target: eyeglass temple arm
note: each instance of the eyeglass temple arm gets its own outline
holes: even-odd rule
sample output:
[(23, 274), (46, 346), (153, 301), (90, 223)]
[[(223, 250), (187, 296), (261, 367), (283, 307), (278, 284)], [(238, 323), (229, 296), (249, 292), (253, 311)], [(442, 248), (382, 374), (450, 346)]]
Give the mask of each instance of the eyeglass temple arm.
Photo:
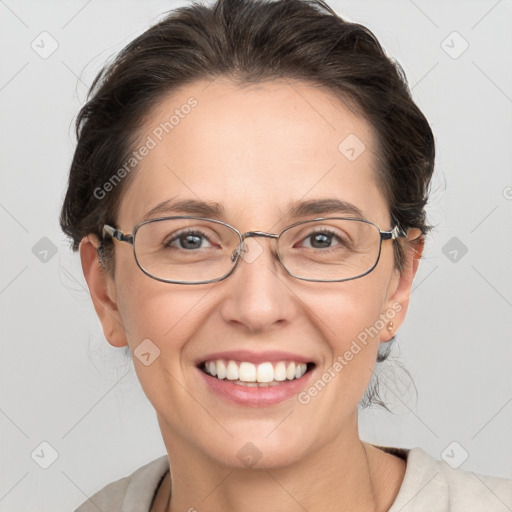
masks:
[(392, 230), (388, 231), (380, 231), (381, 237), (382, 240), (386, 240), (393, 239), (393, 240), (399, 237), (407, 237), (407, 231), (406, 229), (402, 229), (400, 226), (396, 225)]
[(121, 231), (109, 225), (104, 224), (102, 232), (102, 237), (105, 238), (106, 234), (112, 238), (122, 242), (127, 242), (133, 244), (133, 235), (126, 235)]

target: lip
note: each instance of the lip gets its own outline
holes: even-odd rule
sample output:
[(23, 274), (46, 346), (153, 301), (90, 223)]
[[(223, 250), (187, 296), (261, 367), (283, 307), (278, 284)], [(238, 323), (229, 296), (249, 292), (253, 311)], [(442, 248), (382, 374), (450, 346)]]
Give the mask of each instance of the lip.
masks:
[(303, 356), (289, 352), (283, 351), (274, 351), (254, 352), (246, 350), (238, 350), (234, 351), (227, 351), (212, 353), (197, 360), (195, 364), (198, 367), (205, 362), (219, 359), (226, 360), (232, 360), (238, 362), (250, 362), (254, 364), (258, 364), (266, 362), (292, 361), (300, 363), (314, 363), (313, 359), (309, 359)]
[[(286, 352), (268, 352), (256, 353), (248, 351), (233, 351), (229, 352), (219, 352), (198, 360), (196, 369), (209, 391), (222, 398), (237, 405), (252, 407), (265, 407), (280, 403), (293, 397), (309, 386), (317, 365), (307, 358)], [(246, 361), (255, 363), (283, 361), (288, 360), (303, 363), (309, 363), (307, 372), (300, 378), (289, 381), (283, 381), (276, 385), (264, 387), (251, 387), (238, 385), (226, 379), (220, 380), (208, 374), (200, 368), (205, 361), (221, 359), (240, 361)]]

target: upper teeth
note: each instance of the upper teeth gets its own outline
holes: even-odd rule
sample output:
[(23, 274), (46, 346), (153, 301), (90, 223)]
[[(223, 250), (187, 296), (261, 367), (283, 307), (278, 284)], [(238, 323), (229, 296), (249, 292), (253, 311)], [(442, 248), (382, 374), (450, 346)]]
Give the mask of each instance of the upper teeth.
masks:
[(207, 373), (220, 379), (226, 379), (234, 381), (268, 383), (274, 381), (292, 380), (303, 376), (307, 369), (307, 365), (303, 363), (287, 362), (281, 361), (274, 364), (270, 362), (266, 362), (256, 365), (250, 362), (238, 362), (231, 360), (227, 361), (219, 360), (205, 362), (204, 367)]

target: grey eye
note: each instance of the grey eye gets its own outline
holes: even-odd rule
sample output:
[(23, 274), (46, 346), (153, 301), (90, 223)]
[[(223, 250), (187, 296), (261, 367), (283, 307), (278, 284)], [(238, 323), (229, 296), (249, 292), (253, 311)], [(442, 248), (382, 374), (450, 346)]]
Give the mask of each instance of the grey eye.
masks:
[[(190, 250), (205, 248), (211, 246), (210, 241), (207, 236), (203, 233), (199, 231), (190, 231), (186, 232), (182, 232), (177, 235), (173, 233), (169, 236), (163, 244), (165, 248), (175, 247), (179, 249)], [(204, 246), (203, 244), (205, 241), (208, 245)]]

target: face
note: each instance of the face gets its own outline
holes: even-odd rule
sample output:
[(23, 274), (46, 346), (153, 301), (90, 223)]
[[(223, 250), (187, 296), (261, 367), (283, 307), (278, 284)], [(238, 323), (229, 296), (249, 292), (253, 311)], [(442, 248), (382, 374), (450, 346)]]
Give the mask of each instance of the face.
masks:
[[(229, 466), (244, 467), (245, 454), (253, 457), (259, 467), (277, 467), (293, 463), (357, 433), (357, 406), (371, 378), (379, 344), (391, 337), (385, 326), (391, 318), (397, 330), (405, 312), (411, 277), (407, 272), (400, 275), (393, 265), (393, 241), (383, 241), (380, 262), (370, 274), (352, 281), (327, 283), (301, 281), (287, 274), (273, 252), (273, 239), (248, 238), (246, 247), (257, 257), (240, 261), (233, 274), (221, 282), (198, 285), (168, 284), (149, 278), (137, 267), (130, 244), (115, 242), (115, 275), (100, 280), (83, 251), (84, 267), (90, 286), (97, 287), (94, 301), (108, 340), (115, 345), (129, 344), (140, 383), (156, 411), (167, 448)], [(375, 135), (370, 126), (328, 92), (301, 83), (280, 81), (243, 87), (219, 80), (192, 84), (164, 99), (147, 119), (140, 141), (152, 137), (156, 144), (141, 161), (120, 202), (117, 227), (128, 234), (159, 204), (171, 200), (192, 200), (220, 204), (224, 210), (216, 218), (235, 226), (240, 232), (259, 231), (278, 233), (294, 222), (325, 216), (342, 216), (344, 212), (291, 217), (289, 207), (302, 201), (341, 200), (358, 208), (366, 218), (386, 230), (392, 229), (388, 206), (376, 176)], [(206, 375), (199, 366), (205, 361), (219, 359), (258, 364), (270, 361), (277, 374), (277, 363), (307, 363), (307, 371), (301, 378), (266, 387), (243, 387)], [(153, 131), (193, 97), (197, 104), (159, 140)], [(147, 366), (135, 355), (143, 339), (153, 354), (160, 354)], [(149, 217), (198, 214), (161, 208)], [(356, 144), (357, 159), (342, 143), (346, 138)]]

